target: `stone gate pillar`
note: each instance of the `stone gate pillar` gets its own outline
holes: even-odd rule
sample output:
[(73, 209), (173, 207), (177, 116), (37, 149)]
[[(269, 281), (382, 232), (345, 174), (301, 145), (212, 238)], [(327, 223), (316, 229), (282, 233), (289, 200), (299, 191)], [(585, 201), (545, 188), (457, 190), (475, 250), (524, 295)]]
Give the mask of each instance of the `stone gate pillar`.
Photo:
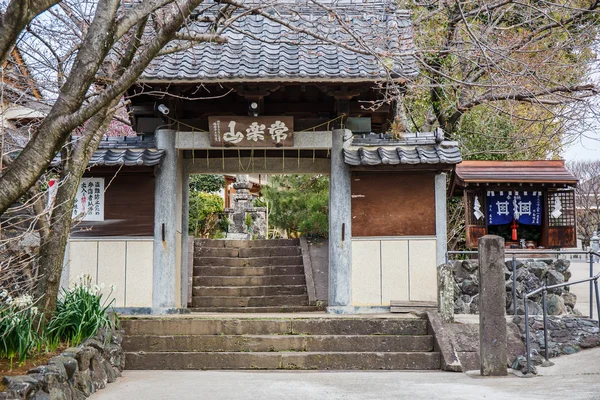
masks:
[(435, 201), (436, 223), (436, 267), (445, 264), (447, 249), (447, 197), (446, 184), (447, 178), (446, 173), (441, 172), (435, 174)]
[(175, 147), (176, 132), (171, 130), (158, 130), (155, 135), (156, 147), (165, 151), (162, 162), (156, 171), (155, 192), (153, 266), (153, 292), (152, 299), (153, 312), (161, 313), (180, 306), (180, 275), (177, 270), (179, 263), (177, 259), (179, 251), (177, 247), (178, 237), (181, 233), (177, 223), (181, 221), (181, 199), (182, 195), (180, 191), (182, 172), (180, 167), (182, 163), (178, 161), (178, 153)]
[(352, 269), (351, 246), (351, 175), (349, 167), (344, 161), (343, 153), (344, 145), (350, 145), (352, 138), (351, 130), (337, 129), (332, 131), (331, 165), (329, 199), (329, 280), (328, 303), (327, 311), (331, 313), (350, 313), (355, 310), (351, 305), (351, 291)]

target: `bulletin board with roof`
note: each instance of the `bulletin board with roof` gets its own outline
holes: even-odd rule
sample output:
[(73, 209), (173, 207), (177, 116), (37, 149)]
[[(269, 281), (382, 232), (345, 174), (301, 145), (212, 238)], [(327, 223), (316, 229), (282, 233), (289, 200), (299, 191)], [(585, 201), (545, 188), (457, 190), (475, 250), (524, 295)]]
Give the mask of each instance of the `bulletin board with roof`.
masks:
[(450, 187), (451, 195), (463, 197), (465, 220), (466, 244), (467, 248), (476, 248), (480, 237), (487, 234), (495, 234), (504, 238), (507, 248), (527, 249), (576, 247), (576, 222), (574, 189), (578, 181), (567, 169), (563, 160), (541, 160), (537, 161), (465, 161), (456, 167)]

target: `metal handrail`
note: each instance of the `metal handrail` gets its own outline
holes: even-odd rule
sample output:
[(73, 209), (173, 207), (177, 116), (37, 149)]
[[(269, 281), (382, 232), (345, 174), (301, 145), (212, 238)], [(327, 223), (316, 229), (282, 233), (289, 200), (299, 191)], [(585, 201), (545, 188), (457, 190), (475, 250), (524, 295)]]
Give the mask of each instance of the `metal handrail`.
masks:
[[(593, 277), (593, 266), (594, 260), (593, 255), (600, 256), (591, 250), (589, 251), (564, 251), (542, 250), (508, 250), (504, 252), (507, 255), (512, 255), (512, 262), (513, 304), (513, 315), (517, 317), (517, 274), (516, 255), (522, 254), (529, 255), (536, 254), (534, 255), (543, 254), (553, 255), (572, 254), (583, 254), (590, 255), (590, 277)], [(460, 255), (461, 254), (478, 254), (478, 251), (446, 251), (446, 263), (449, 263), (449, 255), (454, 254)], [(593, 284), (590, 280), (590, 319), (593, 314)]]
[[(531, 354), (530, 347), (529, 324), (529, 317), (527, 301), (529, 297), (542, 292), (543, 323), (544, 329), (545, 360), (548, 361), (549, 357), (548, 342), (547, 315), (546, 293), (548, 289), (553, 289), (583, 283), (590, 281), (590, 286), (595, 288), (595, 293), (598, 316), (598, 323), (600, 329), (600, 296), (598, 286), (598, 279), (600, 279), (600, 272), (594, 276), (576, 281), (547, 286), (546, 284), (530, 292), (525, 294), (523, 300), (524, 304), (525, 322), (526, 349), (527, 369), (527, 373), (531, 373)], [(590, 319), (593, 319), (593, 308), (592, 293), (590, 299)], [(594, 256), (600, 257), (600, 254), (595, 252), (589, 251), (590, 259)]]

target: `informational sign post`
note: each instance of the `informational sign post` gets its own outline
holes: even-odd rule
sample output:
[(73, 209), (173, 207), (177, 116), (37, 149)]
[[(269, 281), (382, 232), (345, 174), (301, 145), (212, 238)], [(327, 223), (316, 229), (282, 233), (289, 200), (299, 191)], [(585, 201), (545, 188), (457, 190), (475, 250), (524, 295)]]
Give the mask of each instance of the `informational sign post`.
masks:
[(105, 202), (104, 193), (104, 178), (82, 178), (78, 187), (73, 210), (73, 217), (83, 221), (104, 221), (104, 206)]

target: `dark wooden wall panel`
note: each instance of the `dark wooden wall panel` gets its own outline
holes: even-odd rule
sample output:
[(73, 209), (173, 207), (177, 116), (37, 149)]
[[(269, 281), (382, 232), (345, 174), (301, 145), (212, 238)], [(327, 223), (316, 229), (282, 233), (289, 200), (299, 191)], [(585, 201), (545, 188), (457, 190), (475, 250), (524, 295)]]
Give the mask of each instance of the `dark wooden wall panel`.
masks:
[(84, 177), (105, 177), (105, 184), (108, 188), (105, 193), (105, 200), (104, 221), (79, 222), (72, 230), (71, 235), (75, 237), (118, 236), (154, 236), (154, 198), (155, 178), (151, 168), (140, 168), (135, 171), (126, 171), (128, 167), (124, 167), (115, 176), (115, 172), (98, 169), (85, 174)]
[(548, 239), (547, 248), (562, 248), (577, 247), (576, 238), (576, 234), (575, 227), (571, 226), (565, 226), (561, 227), (548, 227)]
[(430, 172), (416, 173), (363, 173), (354, 172), (352, 176), (352, 236), (356, 237), (373, 236), (412, 236), (435, 235), (435, 218), (434, 173)]

